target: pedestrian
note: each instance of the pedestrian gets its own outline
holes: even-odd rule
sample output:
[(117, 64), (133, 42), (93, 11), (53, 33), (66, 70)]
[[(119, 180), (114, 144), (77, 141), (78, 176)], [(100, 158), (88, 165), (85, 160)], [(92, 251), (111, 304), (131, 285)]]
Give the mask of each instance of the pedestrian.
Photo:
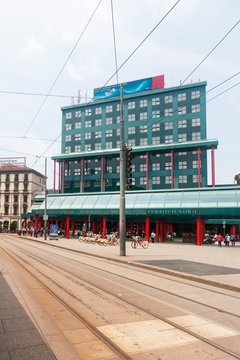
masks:
[(233, 234), (231, 234), (231, 242), (232, 246), (235, 246), (235, 235)]
[(229, 246), (231, 238), (229, 234), (227, 234), (226, 239), (226, 243), (225, 241), (226, 246)]
[(220, 234), (216, 236), (219, 248), (220, 246), (221, 248), (221, 244), (223, 240), (222, 234), (221, 236)]
[(151, 240), (153, 244), (155, 241), (156, 235), (154, 231), (152, 231), (151, 236)]

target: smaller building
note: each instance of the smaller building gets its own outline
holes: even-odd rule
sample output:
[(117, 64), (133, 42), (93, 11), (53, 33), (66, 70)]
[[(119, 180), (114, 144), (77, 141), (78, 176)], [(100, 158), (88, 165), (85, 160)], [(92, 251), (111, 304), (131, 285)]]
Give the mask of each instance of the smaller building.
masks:
[(21, 215), (27, 213), (31, 207), (33, 199), (37, 193), (42, 193), (45, 189), (45, 176), (38, 172), (26, 166), (26, 158), (1, 158), (0, 161), (0, 219), (2, 228), (10, 230), (10, 225), (13, 221), (17, 221), (17, 227), (21, 227)]

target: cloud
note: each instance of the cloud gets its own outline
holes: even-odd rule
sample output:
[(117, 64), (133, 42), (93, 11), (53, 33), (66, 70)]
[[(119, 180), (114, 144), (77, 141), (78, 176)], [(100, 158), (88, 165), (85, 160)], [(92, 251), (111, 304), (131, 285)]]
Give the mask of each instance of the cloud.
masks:
[(35, 34), (33, 34), (27, 39), (26, 43), (21, 52), (21, 56), (24, 58), (30, 57), (36, 55), (41, 54), (45, 52), (45, 48), (43, 44), (38, 40)]
[(76, 80), (82, 80), (90, 77), (93, 75), (99, 74), (103, 72), (102, 71), (94, 62), (91, 62), (87, 64), (81, 64), (78, 66), (77, 67), (72, 64), (73, 63), (68, 62), (66, 67), (67, 71), (71, 78), (75, 79)]

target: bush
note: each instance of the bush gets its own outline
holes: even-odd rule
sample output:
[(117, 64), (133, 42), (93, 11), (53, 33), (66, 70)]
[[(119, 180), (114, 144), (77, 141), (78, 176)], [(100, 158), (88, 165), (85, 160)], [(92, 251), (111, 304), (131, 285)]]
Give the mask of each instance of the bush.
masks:
[(18, 222), (14, 221), (10, 223), (10, 231), (12, 232), (16, 232), (17, 228), (17, 223)]

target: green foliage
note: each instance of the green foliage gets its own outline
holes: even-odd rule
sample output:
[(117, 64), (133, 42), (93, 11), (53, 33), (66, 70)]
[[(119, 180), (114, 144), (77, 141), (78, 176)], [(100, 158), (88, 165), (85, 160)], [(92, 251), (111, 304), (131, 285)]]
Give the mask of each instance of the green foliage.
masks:
[(12, 232), (16, 232), (17, 228), (17, 223), (18, 222), (14, 221), (10, 223), (10, 231)]

